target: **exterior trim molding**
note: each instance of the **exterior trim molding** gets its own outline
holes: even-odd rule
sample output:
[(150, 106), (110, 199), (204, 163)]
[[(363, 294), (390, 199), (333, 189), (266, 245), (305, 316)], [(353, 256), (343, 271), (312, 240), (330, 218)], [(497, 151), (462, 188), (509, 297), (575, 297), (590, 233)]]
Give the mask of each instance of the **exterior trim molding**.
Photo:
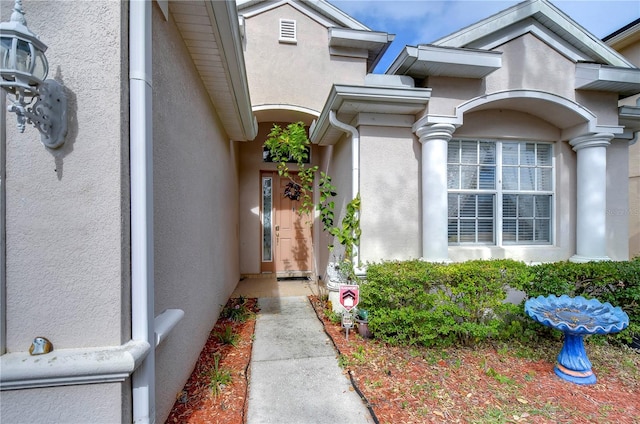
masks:
[(343, 133), (331, 130), (329, 116), (331, 111), (345, 115), (338, 118), (343, 122), (350, 122), (360, 113), (380, 113), (396, 115), (408, 114), (414, 115), (424, 110), (431, 96), (431, 89), (417, 88), (402, 86), (370, 86), (334, 85), (318, 119), (310, 128), (310, 140), (315, 144), (329, 145), (337, 143)]
[(576, 48), (582, 53), (595, 58), (599, 58), (609, 64), (624, 67), (634, 67), (631, 63), (592, 34), (587, 31), (559, 9), (546, 0), (526, 0), (512, 7), (434, 42), (435, 45), (455, 47), (479, 47), (486, 40), (490, 40), (493, 36), (507, 28), (516, 28), (516, 32), (511, 38), (517, 37), (518, 23), (529, 18), (533, 18), (557, 36)]
[(418, 47), (406, 46), (387, 70), (386, 74), (407, 75), (417, 78), (424, 78), (428, 76), (446, 76), (464, 78), (482, 78), (502, 67), (502, 52), (447, 47), (428, 45), (419, 45)]
[(151, 349), (150, 344), (144, 341), (131, 340), (123, 345), (92, 348), (64, 349), (55, 350), (49, 354), (32, 356), (27, 352), (20, 352), (10, 353), (0, 356), (0, 390), (11, 390), (86, 384), (122, 382), (129, 378), (142, 362)]

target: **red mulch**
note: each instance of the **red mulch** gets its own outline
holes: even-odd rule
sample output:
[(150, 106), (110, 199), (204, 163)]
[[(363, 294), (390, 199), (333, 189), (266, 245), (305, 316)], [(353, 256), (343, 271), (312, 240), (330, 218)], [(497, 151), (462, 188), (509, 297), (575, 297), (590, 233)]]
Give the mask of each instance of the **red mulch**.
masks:
[[(608, 346), (587, 345), (587, 350), (598, 380), (597, 385), (580, 386), (560, 380), (553, 372), (555, 357), (561, 348), (561, 342), (551, 342), (535, 347), (496, 345), (486, 345), (469, 348), (436, 349), (395, 347), (377, 341), (360, 338), (355, 329), (351, 331), (347, 342), (343, 328), (325, 318), (323, 303), (311, 295), (310, 300), (341, 355), (340, 361), (345, 367), (345, 378), (351, 377), (371, 408), (380, 423), (599, 423), (633, 424), (640, 423), (640, 355), (630, 350)], [(215, 336), (210, 337), (185, 388), (185, 395), (177, 401), (167, 423), (222, 423), (243, 424), (248, 394), (247, 377), (255, 321), (251, 319), (243, 324), (231, 323), (241, 337), (237, 348), (221, 345)], [(217, 397), (213, 396), (204, 377), (215, 352), (222, 354), (219, 365), (233, 370), (233, 382)], [(220, 320), (213, 329), (212, 335), (230, 324), (228, 320)]]
[[(177, 395), (177, 399), (166, 423), (213, 424), (243, 424), (246, 411), (246, 400), (248, 396), (248, 376), (255, 325), (255, 315), (244, 322), (238, 322), (223, 318), (219, 319), (212, 330), (193, 371), (182, 392)], [(220, 393), (216, 396), (209, 387), (210, 381), (209, 372), (214, 366), (214, 359), (217, 354), (220, 358), (218, 364), (219, 370), (228, 370), (231, 374), (231, 383), (221, 389)], [(231, 326), (234, 333), (239, 335), (236, 346), (222, 343), (217, 335), (223, 332), (227, 326)], [(257, 299), (245, 299), (245, 307), (254, 313), (258, 312)], [(233, 307), (235, 299), (230, 299), (226, 306)]]
[(312, 296), (311, 301), (342, 356), (347, 369), (358, 388), (368, 401), (380, 423), (608, 423), (627, 424), (640, 423), (640, 355), (628, 349), (605, 346), (587, 346), (588, 354), (598, 379), (597, 384), (589, 386), (572, 384), (558, 378), (553, 371), (556, 356), (561, 347), (561, 342), (551, 343), (550, 348), (536, 346), (529, 349), (519, 347), (511, 349), (505, 345), (468, 348), (434, 349), (398, 347), (352, 335), (352, 329), (347, 343), (344, 329), (328, 320), (324, 313), (324, 304)]

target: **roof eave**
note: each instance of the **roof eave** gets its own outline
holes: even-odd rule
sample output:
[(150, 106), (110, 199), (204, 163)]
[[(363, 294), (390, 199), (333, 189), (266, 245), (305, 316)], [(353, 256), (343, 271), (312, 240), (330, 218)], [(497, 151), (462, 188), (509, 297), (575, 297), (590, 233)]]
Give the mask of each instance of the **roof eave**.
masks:
[(487, 51), (445, 47), (430, 45), (421, 45), (414, 49), (404, 49), (389, 70), (395, 74), (408, 75), (418, 79), (433, 76), (441, 76), (463, 78), (482, 78), (502, 67), (502, 53), (495, 51)]
[(576, 66), (575, 89), (580, 90), (589, 90), (613, 92), (618, 93), (620, 97), (626, 97), (640, 93), (640, 69), (636, 68), (624, 68), (595, 64), (590, 64), (578, 63)]
[(347, 28), (329, 27), (329, 46), (333, 48), (345, 48), (367, 50), (367, 66), (368, 72), (372, 72), (375, 67), (389, 47), (396, 35), (383, 32), (351, 29)]
[(385, 113), (396, 114), (414, 115), (424, 110), (431, 96), (431, 89), (425, 88), (417, 88), (405, 86), (370, 86), (334, 85), (332, 88), (324, 107), (318, 119), (312, 126), (310, 130), (310, 139), (314, 144), (325, 145), (331, 145), (337, 143), (343, 134), (338, 131), (330, 131), (331, 127), (329, 120), (330, 110), (339, 115), (356, 115), (360, 113), (381, 113), (383, 109)]
[[(228, 133), (234, 140), (241, 141), (253, 140), (256, 136), (258, 131), (258, 125), (252, 109), (246, 70), (237, 10), (234, 2), (207, 0), (208, 10), (211, 10), (210, 17), (213, 29), (217, 32), (220, 48), (220, 52), (226, 65), (224, 69), (232, 96), (235, 97), (236, 116), (242, 129), (242, 133)], [(209, 91), (209, 95), (215, 105), (216, 93)]]

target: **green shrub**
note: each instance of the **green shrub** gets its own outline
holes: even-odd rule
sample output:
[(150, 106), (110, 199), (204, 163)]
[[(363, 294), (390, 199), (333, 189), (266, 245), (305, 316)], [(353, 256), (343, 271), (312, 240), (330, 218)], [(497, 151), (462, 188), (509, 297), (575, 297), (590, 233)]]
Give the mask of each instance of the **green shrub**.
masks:
[(555, 295), (583, 296), (620, 306), (629, 316), (630, 322), (628, 330), (612, 335), (613, 339), (629, 342), (633, 334), (640, 335), (640, 257), (631, 261), (619, 262), (614, 261), (582, 263), (562, 262), (530, 266), (511, 260), (472, 261), (450, 264), (434, 264), (417, 260), (376, 263), (368, 265), (366, 281), (361, 287), (360, 307), (369, 311), (369, 328), (376, 337), (391, 344), (438, 346), (446, 346), (456, 343), (471, 345), (487, 338), (526, 341), (550, 337), (557, 338), (559, 333), (539, 324), (524, 314), (523, 304), (515, 305), (505, 302), (508, 287), (524, 291), (528, 297)]
[(640, 335), (640, 257), (633, 260), (617, 262), (609, 261), (581, 263), (561, 262), (537, 265), (532, 267), (532, 281), (523, 287), (528, 297), (554, 295), (559, 296), (565, 294), (572, 297), (581, 296), (588, 298), (595, 298), (602, 302), (608, 302), (615, 306), (619, 306), (628, 314), (630, 321), (629, 328), (617, 334), (610, 336), (614, 339), (629, 342), (633, 334)]
[(529, 280), (528, 269), (525, 265), (512, 260), (474, 261), (446, 265), (415, 261), (389, 262), (368, 265), (366, 283), (361, 286), (361, 307), (370, 311), (369, 328), (375, 336), (391, 344), (418, 344), (428, 346), (446, 346), (458, 342), (469, 345), (488, 337), (495, 337), (500, 329), (501, 315), (507, 311), (504, 304), (507, 286), (521, 287)]

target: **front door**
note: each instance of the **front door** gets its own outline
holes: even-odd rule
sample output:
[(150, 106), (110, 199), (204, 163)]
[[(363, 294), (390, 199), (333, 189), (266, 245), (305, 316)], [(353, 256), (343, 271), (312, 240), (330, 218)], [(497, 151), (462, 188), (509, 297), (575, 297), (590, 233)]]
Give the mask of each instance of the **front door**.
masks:
[(306, 274), (312, 271), (312, 252), (311, 219), (310, 214), (300, 215), (299, 210), (302, 200), (295, 196), (295, 187), (296, 175), (292, 173), (291, 178), (279, 176), (277, 172), (263, 172), (261, 177), (262, 183), (262, 254), (261, 272), (275, 272), (281, 276), (294, 276)]

